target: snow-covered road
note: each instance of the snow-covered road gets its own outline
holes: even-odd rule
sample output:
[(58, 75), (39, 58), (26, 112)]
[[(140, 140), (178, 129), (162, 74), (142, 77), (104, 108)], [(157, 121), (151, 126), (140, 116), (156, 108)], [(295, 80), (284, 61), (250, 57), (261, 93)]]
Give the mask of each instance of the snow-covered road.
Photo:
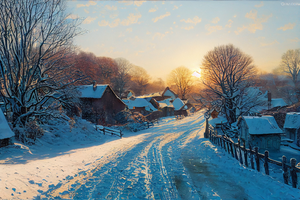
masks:
[[(34, 198), (39, 199), (43, 198), (50, 199), (58, 198), (71, 199), (192, 199), (300, 199), (300, 190), (284, 184), (264, 174), (240, 165), (238, 161), (203, 137), (204, 129), (204, 121), (203, 112), (199, 112), (194, 115), (178, 120), (171, 118), (166, 118), (154, 127), (135, 133), (126, 133), (124, 138), (112, 140), (102, 144), (83, 145), (82, 148), (64, 152), (51, 158), (30, 160), (23, 164), (8, 164), (0, 166), (5, 173), (0, 174), (0, 199), (17, 199)], [(4, 163), (11, 163), (9, 158)]]
[(70, 177), (68, 182), (54, 189), (50, 189), (41, 196), (46, 198), (57, 197), (75, 199), (296, 199), (300, 198), (299, 191), (276, 181), (269, 177), (255, 171), (240, 166), (238, 162), (226, 154), (223, 150), (219, 150), (206, 139), (203, 138), (204, 126), (204, 120), (202, 112), (178, 121), (174, 120), (150, 129), (146, 133), (142, 134), (143, 138), (133, 143), (124, 150), (114, 152), (114, 156), (104, 162), (100, 159), (97, 167), (88, 171), (81, 173), (75, 177)]

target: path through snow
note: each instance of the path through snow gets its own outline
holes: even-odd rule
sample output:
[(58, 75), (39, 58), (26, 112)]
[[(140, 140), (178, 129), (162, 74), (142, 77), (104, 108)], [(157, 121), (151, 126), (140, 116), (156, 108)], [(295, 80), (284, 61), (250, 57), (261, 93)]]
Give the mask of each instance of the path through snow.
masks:
[[(270, 177), (240, 165), (238, 161), (203, 137), (204, 127), (203, 111), (181, 120), (168, 119), (156, 126), (140, 132), (136, 135), (125, 134), (124, 138), (108, 142), (101, 145), (96, 145), (83, 148), (51, 158), (31, 161), (23, 165), (9, 165), (2, 166), (2, 170), (10, 171), (6, 177), (4, 194), (2, 193), (3, 187), (1, 181), (5, 180), (4, 176), (0, 174), (0, 184), (2, 199), (17, 198), (21, 199), (34, 197), (38, 199), (43, 198), (52, 199), (56, 198), (79, 199), (198, 199), (300, 199), (300, 190), (279, 182)], [(31, 169), (40, 165), (48, 166), (50, 171), (46, 172), (42, 167), (39, 173), (32, 174), (23, 172), (25, 168)], [(18, 172), (19, 176), (11, 175), (14, 170)], [(19, 183), (15, 187), (13, 181), (18, 179)], [(15, 188), (11, 197), (11, 188)], [(59, 180), (55, 177), (59, 173)], [(16, 192), (25, 190), (29, 192)]]

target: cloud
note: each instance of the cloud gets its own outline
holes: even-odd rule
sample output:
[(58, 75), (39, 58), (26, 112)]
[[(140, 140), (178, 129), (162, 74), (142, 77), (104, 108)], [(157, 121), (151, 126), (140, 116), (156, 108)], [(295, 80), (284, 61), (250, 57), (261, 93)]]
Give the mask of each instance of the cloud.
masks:
[(196, 25), (196, 24), (201, 22), (201, 18), (200, 18), (197, 16), (196, 16), (192, 19), (188, 18), (186, 21), (185, 19), (179, 20), (186, 23), (191, 23), (195, 25)]
[(134, 1), (134, 5), (139, 7), (140, 6), (145, 2), (147, 1)]
[(254, 6), (258, 8), (264, 6), (264, 3), (262, 2), (259, 4)]
[(236, 15), (232, 16), (235, 18), (238, 16)]
[(166, 36), (169, 32), (168, 31), (164, 33), (161, 33), (157, 32), (153, 35), (153, 39), (157, 38), (161, 39)]
[(213, 23), (215, 24), (219, 22), (221, 20), (217, 17), (213, 19), (212, 22)]
[(79, 17), (80, 16), (73, 14), (69, 14), (71, 15), (68, 15), (66, 19), (78, 19)]
[(179, 8), (178, 6), (174, 5), (173, 11), (174, 10), (175, 10)]
[(257, 17), (257, 10), (251, 10), (250, 12), (245, 15), (245, 17), (251, 19), (255, 20)]
[(89, 24), (93, 21), (96, 20), (97, 17), (93, 18), (89, 16), (81, 23), (85, 24)]
[(272, 41), (274, 42), (268, 43), (261, 43), (261, 46), (270, 46), (275, 44), (279, 44), (280, 43), (276, 40)]
[(116, 13), (114, 13), (110, 15), (110, 18), (113, 19), (117, 17), (119, 15)]
[(153, 22), (155, 23), (159, 20), (171, 15), (170, 12), (166, 12), (166, 14), (160, 16), (152, 19)]
[(109, 24), (109, 22), (105, 20), (100, 21), (102, 22), (98, 22), (98, 25), (101, 26), (108, 26)]
[(119, 1), (117, 2), (122, 3), (126, 5), (134, 5), (139, 7), (140, 6), (145, 2), (147, 1), (129, 1), (123, 0), (125, 1)]
[(289, 41), (291, 42), (296, 43), (300, 42), (300, 39), (296, 37), (295, 39), (290, 39)]
[(154, 12), (158, 10), (158, 7), (156, 5), (155, 8), (152, 8), (148, 11), (150, 12)]
[(206, 30), (208, 30), (207, 36), (208, 35), (219, 30), (222, 30), (222, 26), (216, 25), (217, 26), (212, 26), (209, 24), (208, 23), (205, 27)]
[(241, 26), (243, 27), (238, 27), (236, 31), (235, 30), (236, 35), (237, 35), (242, 32), (242, 31), (247, 30), (252, 33), (255, 33), (257, 29), (258, 30), (262, 30), (263, 28), (263, 27), (262, 23), (266, 23), (271, 16), (272, 18), (272, 14), (271, 14), (267, 16), (263, 15), (261, 18), (257, 18), (257, 11), (255, 10), (251, 10), (250, 12), (245, 15), (245, 17), (253, 20), (253, 23), (250, 24), (246, 26), (246, 25)]
[(110, 23), (107, 21), (103, 20), (100, 22), (98, 22), (98, 25), (101, 26), (108, 26), (112, 28), (118, 26), (119, 24), (125, 26), (130, 26), (128, 25), (137, 23), (139, 18), (141, 18), (141, 14), (140, 13), (136, 14), (130, 13), (128, 17), (127, 18), (122, 20), (118, 18), (119, 19), (116, 19)]
[(127, 27), (126, 32), (131, 33), (132, 32), (132, 28), (128, 28)]
[(89, 11), (85, 9), (84, 9), (84, 13), (85, 11), (88, 15)]
[(77, 4), (78, 9), (80, 7), (87, 7), (96, 5), (97, 3), (93, 1), (90, 1), (86, 4)]
[(141, 53), (146, 52), (144, 51), (138, 51), (134, 54), (137, 56)]
[(228, 19), (228, 24), (227, 22), (226, 27), (230, 28), (233, 22), (234, 21), (230, 19), (229, 21)]
[(190, 30), (195, 28), (192, 26), (188, 26), (190, 27), (181, 27), (183, 28), (181, 29)]
[(104, 7), (108, 10), (117, 10), (117, 7), (115, 6), (111, 6), (107, 5)]
[(284, 26), (277, 29), (277, 30), (281, 30), (285, 31), (289, 29), (293, 29), (296, 24), (296, 23), (291, 24), (293, 23), (289, 23), (285, 25)]

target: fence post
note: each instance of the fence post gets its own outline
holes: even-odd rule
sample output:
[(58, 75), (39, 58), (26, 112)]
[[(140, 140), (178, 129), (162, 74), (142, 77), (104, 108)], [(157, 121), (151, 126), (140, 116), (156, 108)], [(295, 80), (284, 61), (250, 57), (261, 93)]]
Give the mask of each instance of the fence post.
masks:
[(256, 168), (258, 172), (260, 171), (260, 167), (259, 158), (258, 151), (258, 147), (253, 148), (255, 149), (255, 154)]
[(246, 144), (244, 140), (243, 150), (244, 152), (244, 158), (245, 166), (248, 167), (248, 162), (247, 157), (248, 157), (246, 148)]
[(232, 142), (230, 142), (230, 145), (232, 157), (234, 157), (233, 146)]
[(237, 161), (238, 159), (237, 152), (237, 148), (236, 144), (234, 144), (235, 152), (235, 157)]
[(250, 158), (251, 168), (254, 169), (255, 169), (254, 164), (253, 156), (254, 156), (252, 151), (252, 147), (249, 143), (250, 154)]
[(241, 151), (240, 140), (238, 143), (239, 152), (239, 156), (240, 162), (243, 166), (242, 152)]
[(295, 158), (291, 158), (290, 161), (291, 165), (291, 169), (290, 172), (292, 180), (292, 184), (293, 188), (296, 188), (297, 186), (297, 175), (295, 167), (296, 165), (296, 160)]
[(268, 161), (269, 153), (266, 149), (265, 154), (265, 160), (264, 164), (265, 172), (268, 176), (269, 174), (269, 170)]
[(288, 180), (289, 176), (288, 171), (288, 166), (286, 164), (287, 160), (286, 156), (283, 155), (282, 158), (282, 165), (283, 175), (284, 183), (287, 184), (288, 184)]

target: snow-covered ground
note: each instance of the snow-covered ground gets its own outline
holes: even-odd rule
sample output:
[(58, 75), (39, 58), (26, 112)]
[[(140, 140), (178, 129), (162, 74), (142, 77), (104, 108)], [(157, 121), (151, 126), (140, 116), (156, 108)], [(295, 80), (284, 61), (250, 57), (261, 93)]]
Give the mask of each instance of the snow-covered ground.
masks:
[(104, 136), (94, 131), (86, 124), (76, 124), (71, 131), (66, 127), (61, 130), (52, 130), (53, 134), (45, 134), (46, 138), (54, 144), (47, 143), (43, 138), (35, 145), (29, 148), (23, 145), (17, 145), (0, 149), (0, 195), (0, 199), (53, 198), (57, 197), (71, 199), (300, 199), (300, 190), (284, 184), (279, 180), (255, 171), (240, 165), (237, 160), (233, 158), (220, 148), (203, 138), (204, 124), (203, 111), (180, 120), (172, 118), (165, 118), (156, 126), (136, 133), (124, 132), (124, 138)]

